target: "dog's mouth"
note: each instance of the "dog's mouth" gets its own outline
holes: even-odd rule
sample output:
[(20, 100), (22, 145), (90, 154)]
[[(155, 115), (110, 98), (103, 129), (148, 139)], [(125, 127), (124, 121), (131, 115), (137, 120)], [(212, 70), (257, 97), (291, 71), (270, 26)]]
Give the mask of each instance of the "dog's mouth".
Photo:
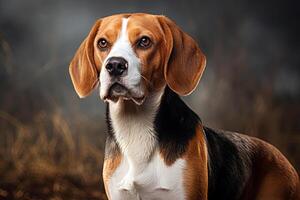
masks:
[(119, 83), (115, 83), (113, 84), (112, 84), (108, 91), (107, 95), (103, 98), (105, 102), (106, 101), (109, 100), (115, 102), (116, 102), (120, 99), (127, 100), (131, 100), (135, 103), (139, 105), (141, 105), (144, 101), (145, 97), (144, 95), (140, 96), (138, 96), (132, 93), (128, 88), (123, 85)]

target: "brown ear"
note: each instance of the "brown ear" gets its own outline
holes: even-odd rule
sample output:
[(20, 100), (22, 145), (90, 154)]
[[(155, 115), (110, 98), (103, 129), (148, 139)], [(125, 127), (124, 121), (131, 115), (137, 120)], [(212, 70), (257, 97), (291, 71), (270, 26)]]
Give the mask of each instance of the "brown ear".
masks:
[(81, 98), (86, 96), (97, 86), (98, 82), (99, 71), (97, 69), (94, 58), (94, 45), (93, 45), (95, 37), (97, 33), (101, 23), (101, 20), (99, 20), (93, 25), (92, 29), (88, 35), (85, 39), (81, 44), (70, 64), (69, 68), (69, 72), (76, 92)]
[(205, 68), (206, 63), (206, 59), (204, 55), (192, 37), (185, 33), (171, 20), (164, 16), (157, 16), (165, 35), (165, 46), (167, 49), (168, 55), (165, 62), (164, 71), (164, 75), (167, 85), (175, 92), (180, 95), (187, 95), (191, 93), (197, 86), (200, 79)]

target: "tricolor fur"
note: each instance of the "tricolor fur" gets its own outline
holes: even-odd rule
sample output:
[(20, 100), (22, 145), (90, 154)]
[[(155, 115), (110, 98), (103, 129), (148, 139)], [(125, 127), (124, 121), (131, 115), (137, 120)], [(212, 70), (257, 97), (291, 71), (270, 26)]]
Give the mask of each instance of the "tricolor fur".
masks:
[(108, 127), (103, 172), (103, 178), (106, 192), (109, 199), (144, 199), (176, 199), (180, 200), (213, 199), (247, 200), (258, 199), (299, 199), (299, 178), (297, 173), (285, 157), (273, 146), (258, 139), (236, 133), (215, 130), (205, 127), (198, 116), (181, 100), (179, 96), (190, 94), (196, 87), (205, 68), (206, 60), (204, 55), (194, 40), (180, 29), (174, 22), (163, 16), (144, 14), (123, 14), (115, 15), (101, 19), (96, 22), (88, 36), (80, 46), (70, 65), (70, 74), (76, 91), (80, 97), (87, 96), (99, 83), (100, 87), (100, 96), (107, 104), (106, 118)]

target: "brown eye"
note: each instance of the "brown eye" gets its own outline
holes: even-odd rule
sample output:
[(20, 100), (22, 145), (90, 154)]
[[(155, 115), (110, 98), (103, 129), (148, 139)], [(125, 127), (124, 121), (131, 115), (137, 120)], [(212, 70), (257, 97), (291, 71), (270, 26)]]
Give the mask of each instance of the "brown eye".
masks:
[(138, 45), (138, 46), (143, 48), (147, 48), (151, 45), (151, 41), (149, 37), (145, 36), (144, 36), (139, 40)]
[(107, 40), (106, 40), (103, 38), (102, 38), (98, 40), (98, 44), (97, 44), (100, 49), (104, 49), (108, 47), (108, 43)]

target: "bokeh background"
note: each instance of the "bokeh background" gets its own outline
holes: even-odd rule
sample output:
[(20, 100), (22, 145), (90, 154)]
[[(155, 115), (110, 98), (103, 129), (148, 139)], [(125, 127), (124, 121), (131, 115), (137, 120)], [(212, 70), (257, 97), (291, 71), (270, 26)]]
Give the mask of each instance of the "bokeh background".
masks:
[(207, 67), (203, 77), (196, 91), (184, 100), (201, 116), (204, 124), (217, 128), (240, 132), (261, 138), (271, 143), (281, 150), (295, 167), (300, 171), (300, 52), (299, 5), (298, 1), (248, 1), (186, 0), (152, 1), (125, 0), (111, 1), (89, 0), (82, 1), (66, 0), (36, 1), (0, 0), (0, 199), (105, 199), (101, 175), (105, 137), (104, 104), (98, 96), (98, 91), (84, 99), (79, 99), (73, 89), (68, 72), (68, 65), (77, 48), (89, 31), (94, 22), (101, 17), (122, 12), (145, 12), (169, 16), (184, 30), (195, 38), (207, 56)]

